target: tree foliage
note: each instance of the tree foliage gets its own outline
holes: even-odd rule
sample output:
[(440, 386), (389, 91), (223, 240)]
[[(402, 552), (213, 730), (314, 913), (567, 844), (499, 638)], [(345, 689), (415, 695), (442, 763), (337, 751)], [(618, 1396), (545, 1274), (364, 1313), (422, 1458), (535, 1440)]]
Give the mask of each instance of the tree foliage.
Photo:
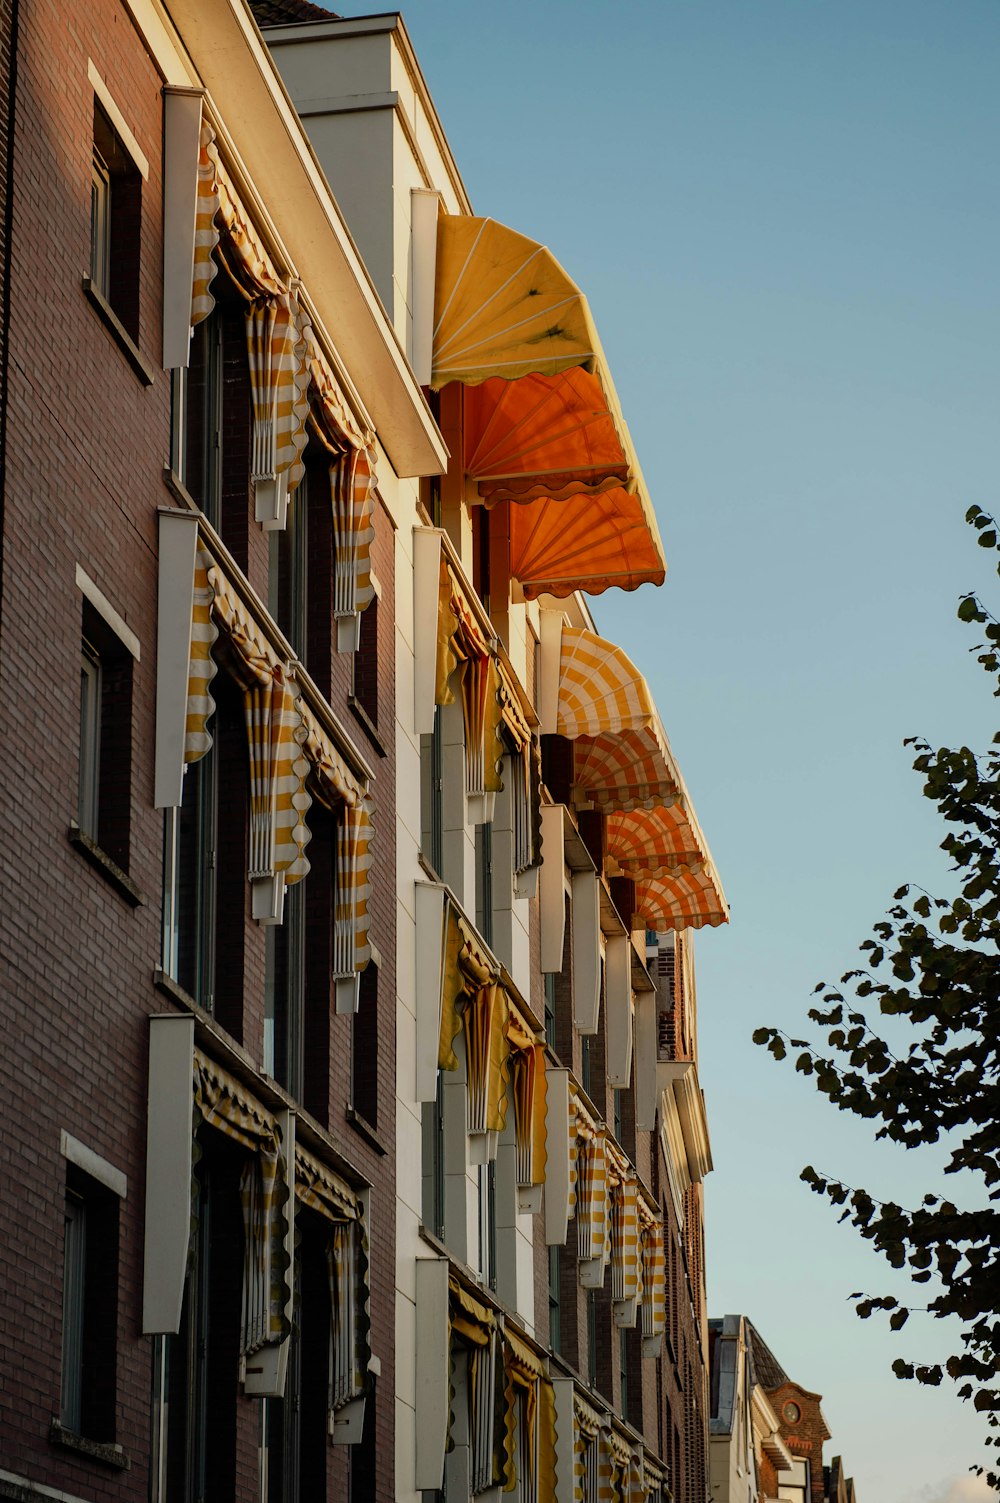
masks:
[[(838, 987), (820, 983), (808, 1018), (826, 1032), (825, 1048), (766, 1026), (752, 1036), (779, 1060), (789, 1058), (835, 1106), (872, 1121), (876, 1137), (914, 1148), (942, 1142), (948, 1155), (944, 1172), (962, 1176), (964, 1206), (930, 1192), (915, 1209), (877, 1201), (862, 1188), (854, 1188), (807, 1167), (801, 1178), (835, 1207), (897, 1269), (907, 1270), (914, 1285), (934, 1283), (924, 1309), (934, 1318), (956, 1317), (959, 1349), (942, 1364), (899, 1359), (892, 1365), (897, 1376), (937, 1386), (947, 1377), (988, 1421), (987, 1445), (1000, 1447), (1000, 749), (1000, 733), (987, 753), (978, 755), (966, 747), (933, 749), (920, 738), (909, 738), (924, 790), (948, 828), (941, 846), (951, 860), (957, 894), (938, 898), (906, 885), (895, 892), (892, 907), (861, 946), (863, 965), (844, 974)], [(1000, 624), (973, 593), (961, 599), (957, 616), (978, 629), (984, 640), (971, 649), (1000, 694)], [(859, 1317), (885, 1313), (893, 1330), (900, 1331), (916, 1306), (858, 1293), (852, 1296)], [(876, 1007), (881, 1014), (907, 1023), (905, 1051), (894, 1052), (867, 1019)], [(982, 547), (1000, 553), (997, 523), (975, 506), (966, 514)], [(1000, 1486), (1000, 1458), (988, 1474), (990, 1486)]]

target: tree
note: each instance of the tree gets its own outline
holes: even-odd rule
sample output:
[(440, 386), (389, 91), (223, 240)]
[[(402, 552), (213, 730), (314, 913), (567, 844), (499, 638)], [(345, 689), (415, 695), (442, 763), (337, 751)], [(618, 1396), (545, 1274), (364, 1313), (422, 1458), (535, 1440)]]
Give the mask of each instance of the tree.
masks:
[[(935, 1318), (956, 1317), (960, 1336), (957, 1351), (943, 1364), (898, 1359), (892, 1366), (896, 1376), (938, 1386), (946, 1376), (988, 1421), (987, 1445), (1000, 1447), (1000, 750), (1000, 733), (991, 750), (978, 756), (968, 748), (934, 750), (920, 738), (909, 738), (925, 796), (935, 804), (948, 829), (941, 847), (951, 859), (957, 894), (943, 899), (905, 885), (894, 894), (893, 905), (860, 947), (865, 963), (842, 976), (839, 988), (818, 984), (819, 1002), (807, 1016), (827, 1033), (825, 1048), (770, 1027), (758, 1028), (752, 1038), (780, 1060), (789, 1058), (835, 1106), (878, 1124), (875, 1136), (912, 1148), (943, 1142), (949, 1155), (944, 1172), (962, 1176), (964, 1206), (928, 1192), (916, 1209), (877, 1201), (869, 1194), (806, 1167), (800, 1177), (835, 1207), (897, 1269), (908, 1268), (913, 1284), (939, 1283), (924, 1308)], [(980, 628), (985, 641), (971, 649), (1000, 692), (1000, 623), (972, 593), (960, 600), (958, 618)], [(887, 1313), (891, 1329), (901, 1331), (914, 1307), (888, 1297), (853, 1294), (856, 1312), (863, 1320), (876, 1311)], [(909, 1043), (896, 1054), (865, 1016), (877, 1003), (882, 1016), (904, 1020)], [(977, 506), (966, 513), (982, 547), (1000, 553), (997, 523)], [(1000, 1458), (986, 1476), (992, 1487), (1000, 1486)]]

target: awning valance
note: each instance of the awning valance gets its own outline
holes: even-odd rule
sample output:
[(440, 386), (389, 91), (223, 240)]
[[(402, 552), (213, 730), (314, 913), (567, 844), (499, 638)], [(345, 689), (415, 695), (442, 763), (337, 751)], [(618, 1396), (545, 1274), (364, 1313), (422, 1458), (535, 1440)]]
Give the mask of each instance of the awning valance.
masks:
[(511, 500), (511, 569), (529, 598), (545, 592), (566, 596), (578, 588), (596, 594), (612, 586), (633, 589), (643, 582), (663, 583), (665, 565), (655, 517), (586, 300), (546, 248), (492, 220), (461, 216), (439, 218), (432, 383), (437, 389), (455, 380), (466, 386), (464, 462), (487, 504)]

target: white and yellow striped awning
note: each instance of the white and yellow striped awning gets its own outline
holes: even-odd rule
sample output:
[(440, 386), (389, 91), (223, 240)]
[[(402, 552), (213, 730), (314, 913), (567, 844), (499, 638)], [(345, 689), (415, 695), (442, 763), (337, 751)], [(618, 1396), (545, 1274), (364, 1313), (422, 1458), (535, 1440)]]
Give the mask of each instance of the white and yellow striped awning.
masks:
[(463, 461), (487, 505), (510, 500), (511, 571), (529, 598), (545, 592), (564, 597), (577, 589), (596, 594), (614, 586), (632, 590), (643, 582), (663, 583), (665, 564), (655, 516), (585, 297), (546, 248), (491, 219), (445, 214), (438, 222), (432, 386), (440, 388), (455, 380), (466, 387)]
[(588, 630), (562, 628), (556, 732), (574, 741), (573, 797), (578, 806), (596, 808), (607, 815), (607, 850), (613, 870), (636, 881), (637, 910), (651, 928), (664, 929), (716, 925), (728, 921), (728, 909), (718, 875), (646, 682), (622, 650)]

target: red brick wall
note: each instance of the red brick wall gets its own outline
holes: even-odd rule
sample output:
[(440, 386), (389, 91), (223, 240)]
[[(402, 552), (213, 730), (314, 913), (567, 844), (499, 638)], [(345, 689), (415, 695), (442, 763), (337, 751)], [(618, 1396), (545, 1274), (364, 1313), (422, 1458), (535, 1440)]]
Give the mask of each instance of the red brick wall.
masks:
[[(0, 665), (0, 925), (2, 940), (0, 1096), (5, 1143), (17, 1145), (0, 1162), (0, 1311), (9, 1379), (0, 1413), (0, 1452), (5, 1470), (89, 1499), (146, 1500), (149, 1484), (151, 1341), (140, 1336), (148, 1016), (173, 1005), (151, 985), (160, 950), (163, 814), (152, 807), (156, 651), (157, 506), (173, 504), (161, 478), (169, 450), (169, 384), (160, 362), (162, 80), (119, 0), (22, 3), (15, 151), (6, 505)], [(334, 708), (378, 773), (377, 842), (372, 878), (372, 938), (383, 958), (379, 979), (378, 1126), (383, 1153), (349, 1121), (350, 1019), (332, 1019), (329, 1125), (344, 1155), (372, 1184), (372, 1342), (381, 1362), (372, 1453), (377, 1460), (376, 1499), (393, 1498), (394, 1046), (391, 1019), (395, 1001), (393, 542), (389, 518), (379, 509), (374, 561), (384, 592), (380, 611), (380, 723), (388, 729), (383, 759), (348, 706), (350, 658), (332, 663)], [(58, 1149), (64, 1128), (128, 1175), (128, 1193), (120, 1208), (116, 1437), (132, 1464), (122, 1473), (50, 1444), (47, 1433), (60, 1405), (63, 1227), (66, 1167)], [(145, 900), (135, 907), (66, 838), (77, 804), (82, 599), (74, 578), (79, 563), (141, 640), (141, 659), (133, 667), (128, 872)], [(80, 286), (89, 269), (93, 96), (87, 58), (101, 73), (150, 163), (143, 185), (138, 344), (155, 378), (143, 385)], [(246, 886), (227, 935), (228, 999), (219, 1020), (260, 1059), (265, 935), (249, 918)], [(259, 1404), (237, 1398), (236, 1497), (256, 1498)], [(253, 584), (266, 598), (267, 540), (251, 519), (249, 486), (244, 488), (246, 566)], [(343, 1495), (348, 1457), (341, 1447), (330, 1449), (329, 1496)], [(7, 79), (5, 40), (10, 0), (0, 0), (0, 74)]]

